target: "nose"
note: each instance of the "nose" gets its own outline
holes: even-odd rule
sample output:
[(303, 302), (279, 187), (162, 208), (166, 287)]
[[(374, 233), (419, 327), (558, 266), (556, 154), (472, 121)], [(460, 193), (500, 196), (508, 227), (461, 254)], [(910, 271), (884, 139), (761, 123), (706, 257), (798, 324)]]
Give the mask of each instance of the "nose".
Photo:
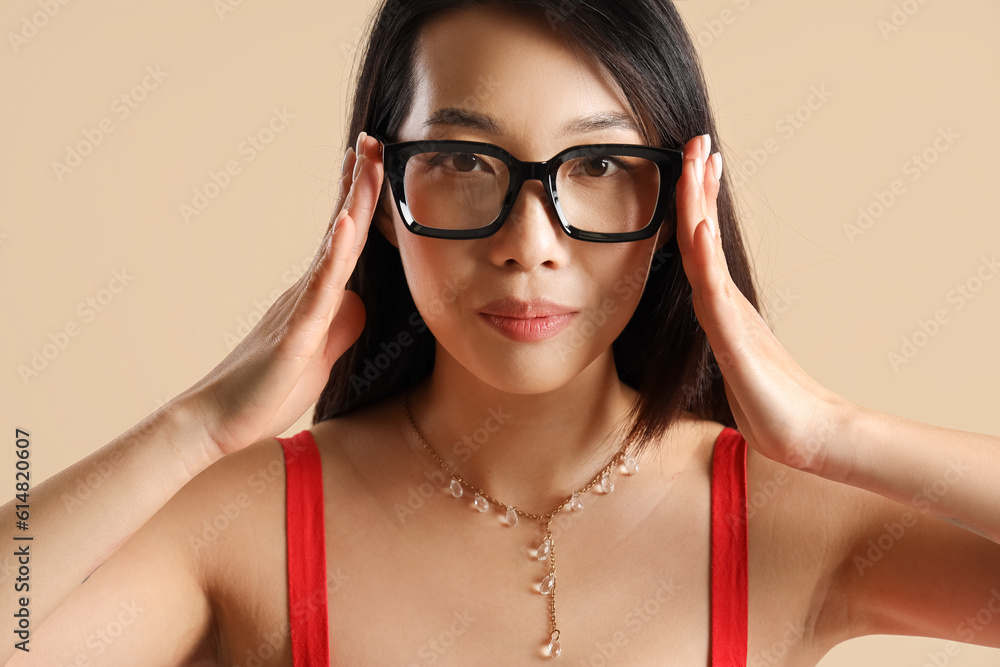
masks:
[(528, 270), (541, 266), (557, 268), (565, 264), (568, 257), (568, 241), (572, 240), (561, 230), (557, 214), (540, 180), (525, 180), (506, 221), (496, 233), (490, 237), (489, 258), (496, 266), (513, 267)]

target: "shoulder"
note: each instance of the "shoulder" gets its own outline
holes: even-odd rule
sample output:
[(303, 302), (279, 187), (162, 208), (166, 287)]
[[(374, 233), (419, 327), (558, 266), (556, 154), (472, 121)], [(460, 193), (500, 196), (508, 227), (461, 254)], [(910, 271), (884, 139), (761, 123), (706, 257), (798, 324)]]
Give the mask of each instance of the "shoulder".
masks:
[(185, 528), (186, 540), (207, 582), (218, 580), (220, 565), (228, 567), (246, 557), (233, 558), (239, 551), (248, 547), (256, 550), (260, 545), (251, 542), (274, 542), (279, 534), (262, 531), (265, 526), (281, 529), (284, 525), (285, 463), (281, 445), (276, 438), (268, 438), (220, 459), (204, 470), (188, 483), (180, 494), (189, 511), (184, 513), (188, 518)]
[[(293, 430), (279, 437), (289, 443), (288, 457), (278, 437), (264, 439), (220, 459), (201, 472), (173, 497), (177, 510), (171, 513), (175, 538), (183, 547), (216, 614), (221, 647), (225, 650), (241, 652), (249, 638), (266, 636), (288, 622), (287, 553), (287, 467), (311, 436), (315, 442), (322, 467), (324, 502), (327, 508), (342, 507), (353, 500), (362, 471), (376, 480), (378, 476), (365, 450), (378, 451), (379, 426), (376, 411), (372, 410), (324, 421), (305, 429)], [(341, 519), (350, 518), (354, 512), (341, 512)]]
[[(836, 603), (839, 596), (832, 584), (854, 536), (853, 509), (862, 501), (856, 489), (797, 470), (767, 458), (750, 446), (744, 433), (716, 421), (690, 417), (678, 437), (693, 446), (691, 463), (697, 467), (701, 489), (723, 478), (724, 472), (716, 469), (718, 465), (741, 466), (744, 459), (716, 458), (713, 454), (741, 445), (745, 447), (746, 523), (739, 517), (725, 517), (732, 522), (731, 529), (745, 524), (748, 536), (747, 568), (748, 572), (749, 632), (753, 636), (779, 640), (794, 635), (795, 652), (819, 659), (828, 649), (825, 643), (842, 630), (844, 620)], [(796, 630), (789, 635), (789, 623)], [(701, 491), (707, 503), (709, 494)]]
[(387, 483), (394, 473), (403, 474), (407, 463), (413, 463), (414, 453), (407, 449), (401, 400), (399, 396), (390, 396), (377, 402), (316, 424), (310, 429), (319, 450), (323, 465), (324, 489), (334, 493), (350, 493), (356, 490), (355, 486), (361, 484), (370, 491)]
[(261, 440), (244, 449), (219, 459), (188, 483), (185, 493), (192, 508), (200, 508), (201, 522), (206, 522), (204, 540), (210, 543), (218, 540), (233, 541), (243, 526), (242, 517), (252, 515), (255, 520), (284, 519), (287, 466), (304, 451), (315, 446), (321, 457), (324, 479), (330, 473), (342, 478), (351, 473), (359, 459), (374, 456), (378, 451), (377, 445), (386, 435), (385, 416), (387, 400), (355, 412), (320, 422), (307, 428), (289, 432), (285, 435)]

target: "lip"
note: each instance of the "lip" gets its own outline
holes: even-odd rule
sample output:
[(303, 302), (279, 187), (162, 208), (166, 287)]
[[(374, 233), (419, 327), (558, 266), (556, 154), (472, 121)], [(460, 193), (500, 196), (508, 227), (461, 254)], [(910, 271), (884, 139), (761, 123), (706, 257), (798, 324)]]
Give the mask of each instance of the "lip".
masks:
[(541, 318), (578, 312), (574, 308), (544, 299), (523, 300), (515, 297), (507, 297), (492, 301), (479, 308), (479, 312), (507, 318), (518, 318), (522, 319)]
[(479, 309), (479, 314), (487, 324), (506, 337), (521, 342), (531, 342), (543, 340), (554, 336), (566, 328), (578, 312), (574, 308), (544, 299), (525, 300), (509, 297), (489, 302)]

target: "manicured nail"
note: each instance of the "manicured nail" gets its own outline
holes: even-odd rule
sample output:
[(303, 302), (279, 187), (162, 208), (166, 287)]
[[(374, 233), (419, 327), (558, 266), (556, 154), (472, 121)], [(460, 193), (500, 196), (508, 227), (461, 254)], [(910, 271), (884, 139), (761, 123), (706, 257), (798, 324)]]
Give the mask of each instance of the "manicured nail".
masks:
[(355, 149), (356, 153), (360, 155), (363, 154), (363, 146), (365, 138), (367, 135), (365, 131), (361, 131), (358, 136), (356, 145)]
[(709, 156), (711, 148), (711, 139), (710, 135), (706, 133), (707, 134), (702, 135), (703, 153), (706, 157)]
[(708, 230), (710, 234), (713, 239), (717, 238), (716, 227), (714, 221), (710, 215), (706, 215), (705, 220)]
[(698, 184), (703, 184), (704, 172), (705, 164), (700, 156), (695, 158), (694, 165), (695, 173)]
[[(359, 153), (354, 169), (352, 177), (352, 181), (357, 180), (358, 177), (361, 171), (361, 167), (362, 163), (366, 158), (363, 154)], [(353, 181), (352, 183), (352, 189), (353, 187)]]
[(713, 167), (714, 177), (716, 181), (720, 181), (722, 173), (722, 160), (721, 153), (717, 151), (716, 153), (712, 154), (711, 158)]
[(347, 166), (349, 163), (349, 159), (351, 155), (354, 151), (354, 147), (349, 147), (345, 153), (342, 163), (341, 170), (341, 177), (346, 175)]

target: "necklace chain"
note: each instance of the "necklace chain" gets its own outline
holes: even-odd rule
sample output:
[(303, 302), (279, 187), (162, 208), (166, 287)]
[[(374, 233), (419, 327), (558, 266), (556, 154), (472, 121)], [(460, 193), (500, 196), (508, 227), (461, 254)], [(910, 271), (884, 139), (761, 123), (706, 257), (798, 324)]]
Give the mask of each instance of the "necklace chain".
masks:
[[(549, 560), (549, 571), (541, 586), (541, 592), (549, 596), (550, 635), (548, 649), (550, 657), (556, 657), (562, 652), (559, 642), (560, 632), (557, 626), (555, 606), (556, 580), (555, 551), (550, 525), (552, 519), (570, 503), (572, 509), (583, 509), (578, 497), (589, 490), (600, 481), (606, 493), (610, 493), (614, 488), (610, 478), (611, 472), (616, 465), (626, 464), (627, 471), (630, 475), (638, 472), (638, 464), (633, 456), (626, 457), (628, 442), (624, 443), (615, 456), (585, 485), (548, 512), (540, 514), (529, 513), (501, 502), (478, 487), (470, 483), (441, 458), (422, 436), (410, 411), (408, 393), (403, 391), (403, 404), (408, 421), (417, 439), (425, 449), (451, 478), (452, 493), (457, 499), (461, 494), (460, 490), (456, 495), (454, 488), (455, 482), (475, 493), (477, 510), (486, 511), (479, 503), (480, 498), (498, 507), (506, 508), (508, 515), (508, 525), (516, 525), (516, 514), (537, 521), (544, 527), (545, 536), (539, 549), (538, 560)], [(509, 519), (511, 512), (515, 514), (513, 524)]]

